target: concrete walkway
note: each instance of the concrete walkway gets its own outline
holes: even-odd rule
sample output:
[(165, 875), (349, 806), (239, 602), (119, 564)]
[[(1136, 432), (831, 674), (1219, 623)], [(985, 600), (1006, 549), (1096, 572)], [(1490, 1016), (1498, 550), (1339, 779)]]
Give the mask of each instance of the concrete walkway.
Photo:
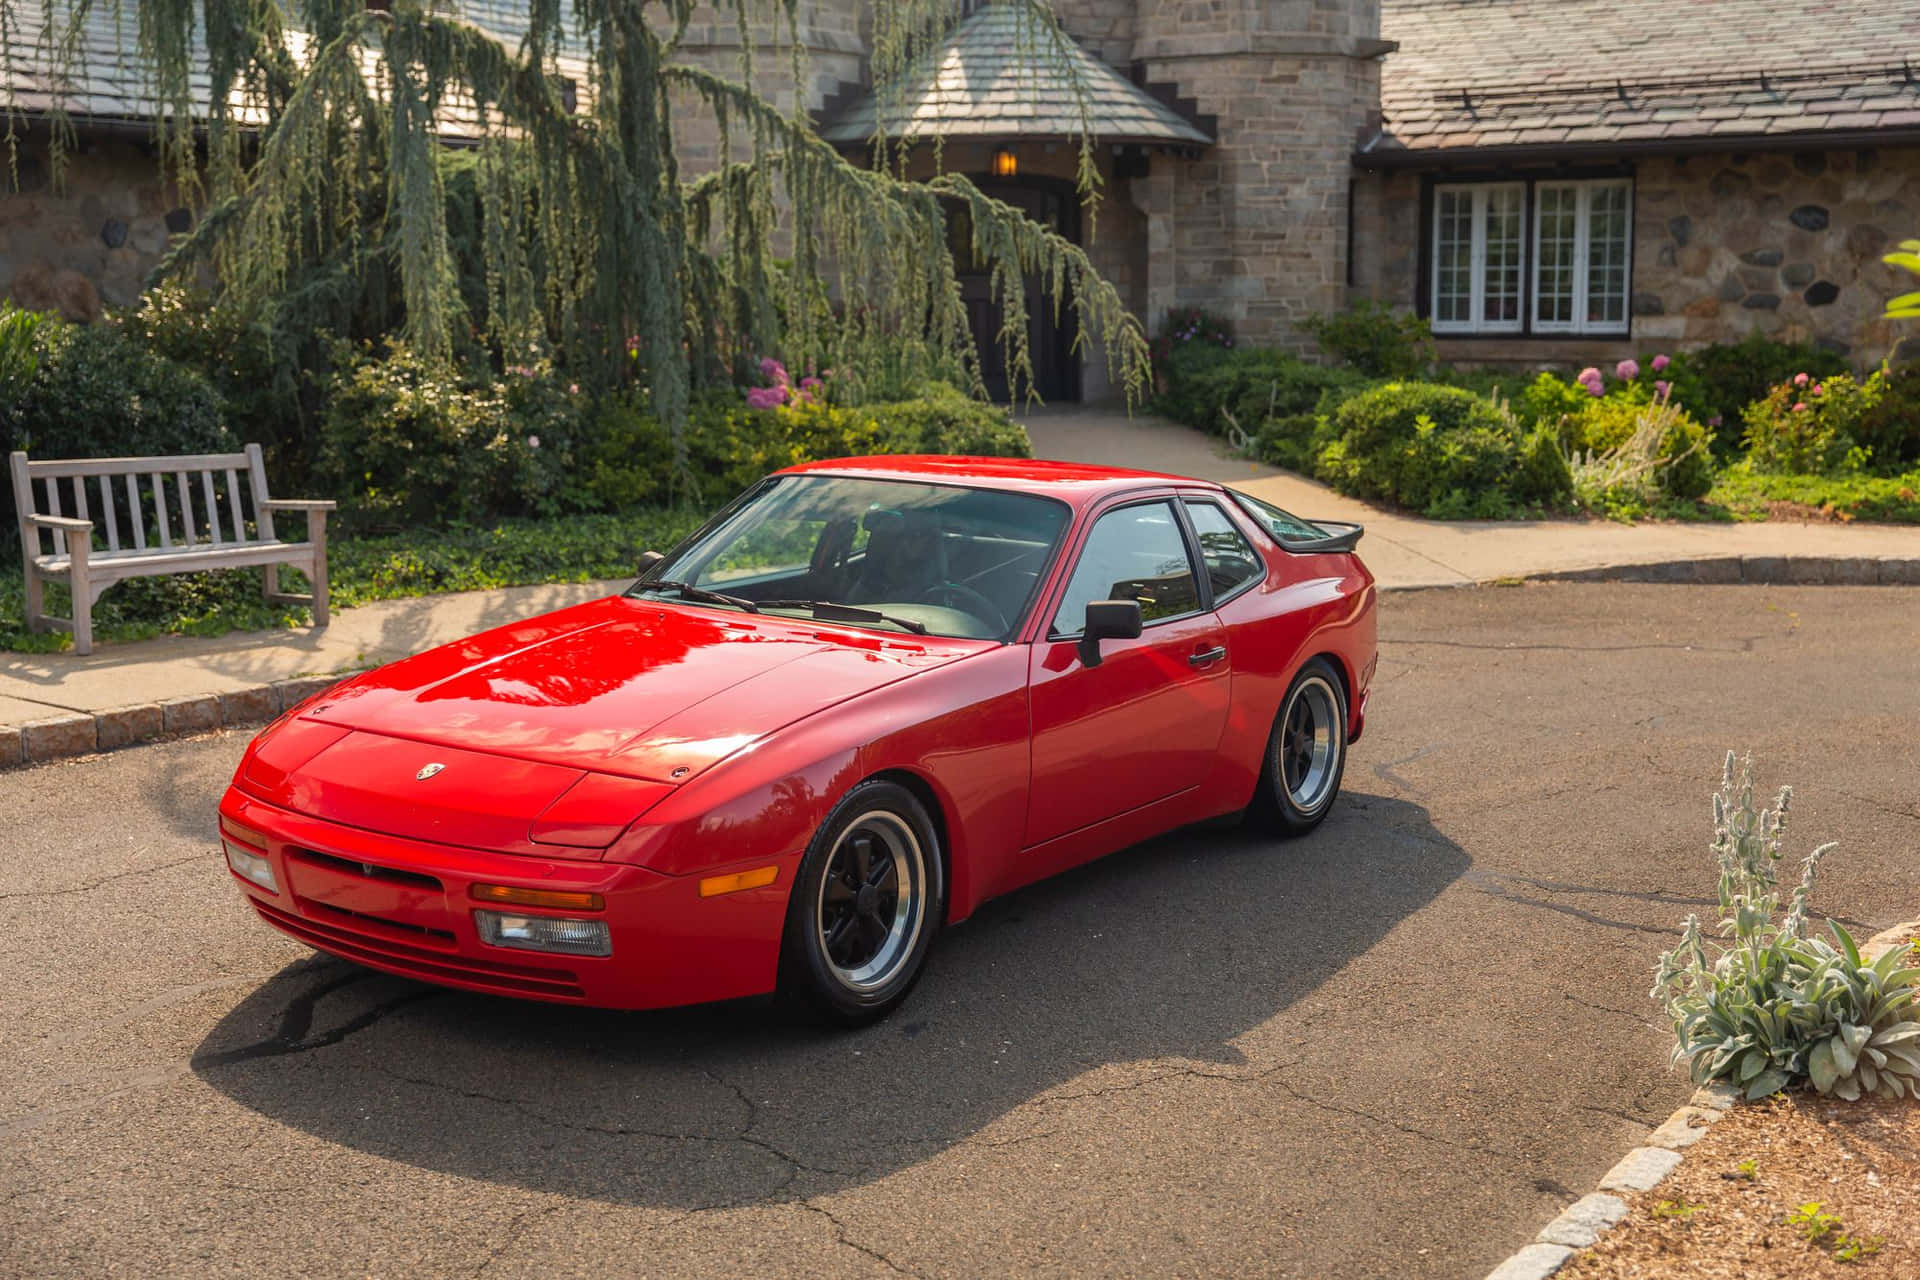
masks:
[[(1305, 478), (1230, 456), (1207, 436), (1148, 416), (1078, 408), (1035, 411), (1024, 418), (1038, 457), (1128, 466), (1221, 481), (1303, 516), (1360, 521), (1368, 528), (1359, 550), (1385, 590), (1440, 587), (1534, 577), (1635, 576), (1678, 581), (1920, 582), (1920, 528), (1785, 523), (1627, 526), (1600, 521), (1433, 522), (1396, 514), (1347, 498)], [(0, 654), (0, 767), (119, 746), (169, 733), (259, 722), (342, 672), (393, 660), (490, 627), (613, 592), (625, 584), (618, 581), (430, 596), (337, 610), (331, 627), (236, 634), (214, 639), (168, 637), (132, 644), (99, 646), (91, 656)]]
[[(1516, 578), (1573, 576), (1655, 566), (1677, 580), (1741, 581), (1740, 560), (1804, 562), (1777, 568), (1766, 576), (1811, 581), (1877, 582), (1883, 579), (1920, 583), (1920, 527), (1783, 522), (1626, 525), (1602, 520), (1502, 521), (1432, 521), (1399, 514), (1341, 495), (1313, 480), (1233, 456), (1214, 438), (1149, 416), (1090, 410), (1039, 410), (1024, 417), (1037, 457), (1135, 467), (1219, 481), (1304, 517), (1357, 521), (1367, 526), (1359, 553), (1385, 589), (1459, 586)], [(1877, 562), (1897, 562), (1890, 572)]]

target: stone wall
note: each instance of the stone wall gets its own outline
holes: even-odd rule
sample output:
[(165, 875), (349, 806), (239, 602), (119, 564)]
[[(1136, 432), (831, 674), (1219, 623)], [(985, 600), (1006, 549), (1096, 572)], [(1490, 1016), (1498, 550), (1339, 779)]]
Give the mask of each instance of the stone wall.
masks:
[(1217, 121), (1217, 146), (1191, 159), (1155, 155), (1148, 178), (1135, 183), (1136, 199), (1150, 226), (1146, 317), (1154, 324), (1169, 306), (1198, 305), (1225, 315), (1243, 340), (1311, 352), (1314, 344), (1296, 326), (1309, 314), (1337, 311), (1346, 302), (1350, 155), (1378, 113), (1378, 0), (1140, 0), (1136, 53), (1150, 82), (1170, 82)]
[(1663, 341), (1685, 346), (1737, 339), (1751, 331), (1786, 340), (1813, 340), (1862, 364), (1878, 363), (1898, 336), (1883, 315), (1886, 300), (1912, 281), (1879, 259), (1900, 240), (1920, 234), (1920, 149), (1713, 155), (1648, 160), (1637, 171), (1633, 303), (1635, 336), (1642, 343)]
[(194, 216), (171, 184), (162, 181), (160, 165), (151, 148), (130, 138), (99, 134), (82, 137), (77, 151), (69, 157), (61, 189), (54, 190), (44, 132), (31, 131), (21, 140), (18, 189), (13, 191), (0, 177), (0, 291), (21, 307), (58, 312), (73, 320), (99, 319), (104, 305), (129, 305), (137, 299), (146, 277), (163, 256), (173, 235), (191, 229)]
[[(1488, 364), (1605, 364), (1658, 347), (1675, 350), (1736, 341), (1754, 331), (1780, 340), (1817, 342), (1866, 368), (1881, 360), (1901, 334), (1882, 314), (1887, 298), (1912, 287), (1911, 277), (1879, 261), (1898, 241), (1920, 235), (1920, 150), (1890, 148), (1870, 151), (1730, 152), (1645, 159), (1636, 164), (1631, 338), (1485, 338), (1440, 340), (1441, 359)], [(1360, 175), (1355, 191), (1355, 295), (1413, 307), (1419, 290), (1421, 180), (1416, 174)]]

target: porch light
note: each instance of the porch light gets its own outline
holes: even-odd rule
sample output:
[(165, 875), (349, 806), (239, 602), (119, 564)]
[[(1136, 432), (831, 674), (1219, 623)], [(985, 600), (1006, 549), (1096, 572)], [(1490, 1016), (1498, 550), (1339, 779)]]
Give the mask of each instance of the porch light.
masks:
[(992, 154), (992, 173), (998, 177), (1009, 178), (1017, 176), (1018, 163), (1016, 154), (1009, 147), (1000, 147)]

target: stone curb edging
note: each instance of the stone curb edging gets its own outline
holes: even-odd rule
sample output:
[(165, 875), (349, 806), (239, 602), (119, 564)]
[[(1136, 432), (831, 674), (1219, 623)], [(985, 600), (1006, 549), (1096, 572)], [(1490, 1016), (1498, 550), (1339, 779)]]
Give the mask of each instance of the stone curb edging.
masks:
[(1524, 576), (1533, 581), (1613, 581), (1707, 585), (1726, 584), (1810, 585), (1920, 585), (1920, 557), (1760, 556), (1727, 555), (1666, 560), (1579, 570), (1548, 571)]
[[(1617, 1192), (1650, 1192), (1684, 1161), (1684, 1150), (1699, 1140), (1712, 1125), (1739, 1103), (1740, 1091), (1732, 1085), (1717, 1083), (1697, 1089), (1690, 1099), (1602, 1177), (1597, 1191), (1577, 1201), (1546, 1226), (1531, 1243), (1518, 1250), (1487, 1275), (1486, 1280), (1546, 1280), (1578, 1252), (1595, 1244), (1603, 1233), (1627, 1216), (1628, 1204)], [(1920, 928), (1920, 920), (1899, 923), (1877, 934), (1861, 948), (1864, 958), (1876, 959), (1907, 934)]]
[(265, 723), (309, 697), (327, 689), (356, 672), (346, 671), (288, 679), (226, 692), (195, 695), (93, 712), (68, 712), (13, 726), (0, 726), (0, 769), (118, 749), (167, 737), (207, 732), (215, 729)]

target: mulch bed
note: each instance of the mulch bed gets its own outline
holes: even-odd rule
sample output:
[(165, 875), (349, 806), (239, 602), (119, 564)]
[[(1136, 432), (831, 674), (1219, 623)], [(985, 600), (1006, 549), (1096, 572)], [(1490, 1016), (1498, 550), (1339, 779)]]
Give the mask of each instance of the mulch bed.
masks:
[[(1877, 1097), (1850, 1103), (1804, 1091), (1735, 1107), (1686, 1152), (1685, 1161), (1652, 1192), (1628, 1194), (1629, 1214), (1591, 1249), (1576, 1254), (1557, 1275), (1578, 1280), (1800, 1280), (1814, 1276), (1850, 1280), (1915, 1280), (1920, 1277), (1920, 1100)], [(1835, 1220), (1823, 1233), (1805, 1224), (1808, 1204)], [(1860, 1257), (1844, 1258), (1848, 1240), (1863, 1241)]]

